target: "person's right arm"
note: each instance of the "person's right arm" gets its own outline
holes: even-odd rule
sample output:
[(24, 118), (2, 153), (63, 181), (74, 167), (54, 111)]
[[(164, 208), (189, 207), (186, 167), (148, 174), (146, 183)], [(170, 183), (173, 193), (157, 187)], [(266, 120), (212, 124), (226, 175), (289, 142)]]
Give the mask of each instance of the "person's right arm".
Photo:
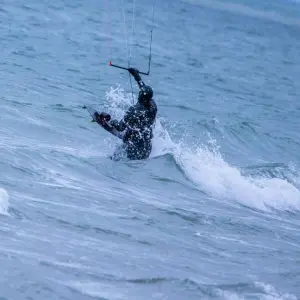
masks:
[(139, 88), (143, 88), (141, 87), (145, 86), (144, 82), (143, 82), (139, 73), (139, 70), (134, 68), (129, 68), (128, 70), (129, 72), (134, 78), (138, 84)]

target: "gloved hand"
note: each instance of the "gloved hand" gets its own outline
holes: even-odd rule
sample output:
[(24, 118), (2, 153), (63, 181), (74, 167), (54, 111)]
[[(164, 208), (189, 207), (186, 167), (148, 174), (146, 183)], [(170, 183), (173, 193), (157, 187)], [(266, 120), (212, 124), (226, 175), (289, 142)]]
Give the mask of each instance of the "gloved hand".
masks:
[(95, 112), (94, 117), (97, 123), (100, 123), (98, 124), (102, 125), (106, 122), (110, 121), (111, 117), (110, 115), (104, 112), (101, 112), (100, 114), (97, 112)]
[(139, 70), (135, 68), (129, 68), (128, 70), (131, 75), (135, 76), (139, 74)]
[(139, 74), (139, 70), (135, 68), (129, 68), (128, 70), (129, 72), (135, 79), (137, 81), (141, 80), (141, 78)]

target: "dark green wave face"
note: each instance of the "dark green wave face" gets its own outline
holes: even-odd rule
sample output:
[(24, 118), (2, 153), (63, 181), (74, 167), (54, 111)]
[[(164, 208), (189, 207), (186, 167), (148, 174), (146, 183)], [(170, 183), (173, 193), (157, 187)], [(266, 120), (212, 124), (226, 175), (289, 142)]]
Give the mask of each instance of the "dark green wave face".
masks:
[[(1, 99), (0, 138), (0, 299), (71, 299), (141, 300), (158, 299), (186, 300), (201, 299), (293, 299), (299, 299), (300, 182), (300, 134), (300, 88), (300, 1), (200, 0), (155, 1), (154, 20), (152, 24), (153, 0), (89, 0), (19, 1), (1, 1), (0, 10), (0, 37), (2, 46), (0, 76)], [(158, 111), (153, 130), (152, 149), (149, 160), (127, 160), (121, 140), (92, 121), (93, 110), (108, 113), (113, 120), (120, 121), (131, 105), (137, 103), (138, 87), (126, 70), (109, 66), (109, 61), (123, 68), (134, 67), (144, 73), (148, 72), (151, 30), (152, 34), (150, 75), (141, 75), (144, 83), (152, 87)]]

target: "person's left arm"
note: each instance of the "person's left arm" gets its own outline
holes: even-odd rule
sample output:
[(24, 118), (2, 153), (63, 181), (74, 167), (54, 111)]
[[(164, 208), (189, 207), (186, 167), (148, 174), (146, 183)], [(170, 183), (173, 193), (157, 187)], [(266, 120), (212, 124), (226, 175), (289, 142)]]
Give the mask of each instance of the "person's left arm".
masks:
[(134, 116), (134, 112), (135, 110), (133, 106), (131, 106), (127, 111), (124, 116), (120, 121), (116, 120), (114, 120), (110, 121), (110, 125), (115, 128), (115, 129), (119, 131), (123, 131), (127, 128), (129, 123), (130, 123), (131, 118)]

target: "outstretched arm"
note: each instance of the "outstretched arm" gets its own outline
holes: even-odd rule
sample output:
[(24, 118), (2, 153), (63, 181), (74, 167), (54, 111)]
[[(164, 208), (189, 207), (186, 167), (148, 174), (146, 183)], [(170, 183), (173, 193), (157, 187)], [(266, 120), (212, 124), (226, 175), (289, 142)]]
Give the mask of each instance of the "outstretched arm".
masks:
[(143, 82), (139, 73), (139, 70), (134, 68), (129, 68), (128, 70), (129, 72), (134, 78), (138, 84), (139, 88), (143, 88), (141, 87), (145, 86), (144, 82)]
[(103, 112), (99, 114), (98, 112), (94, 112), (93, 116), (93, 120), (97, 122), (99, 125), (112, 134), (119, 138), (123, 140), (124, 135), (123, 134), (123, 133), (115, 128), (110, 124), (110, 120), (111, 118), (109, 114)]

